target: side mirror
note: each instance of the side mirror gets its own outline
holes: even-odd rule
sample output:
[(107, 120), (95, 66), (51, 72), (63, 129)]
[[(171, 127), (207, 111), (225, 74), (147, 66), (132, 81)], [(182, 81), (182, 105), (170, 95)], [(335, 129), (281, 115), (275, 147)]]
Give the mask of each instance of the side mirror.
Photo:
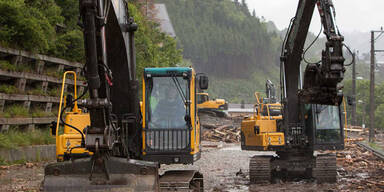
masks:
[(347, 99), (347, 104), (351, 106), (354, 104), (355, 100), (352, 96), (348, 96)]
[(209, 88), (208, 87), (209, 81), (207, 76), (202, 75), (202, 76), (199, 77), (199, 87), (201, 90), (205, 90)]
[(56, 121), (52, 121), (50, 127), (51, 131), (51, 135), (54, 136), (56, 136), (56, 128), (57, 122)]
[(189, 115), (185, 115), (184, 118), (185, 122), (189, 125), (191, 125), (191, 117)]

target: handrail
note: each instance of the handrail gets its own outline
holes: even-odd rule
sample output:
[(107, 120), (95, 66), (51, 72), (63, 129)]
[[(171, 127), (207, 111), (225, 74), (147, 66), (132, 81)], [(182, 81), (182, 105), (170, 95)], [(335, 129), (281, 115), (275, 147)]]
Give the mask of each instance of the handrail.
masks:
[[(74, 77), (74, 97), (76, 101), (77, 97), (77, 79), (76, 72), (72, 71), (66, 71), (63, 76), (62, 86), (61, 90), (60, 101), (58, 113), (56, 128), (56, 143), (58, 143), (58, 138), (59, 134), (58, 134), (61, 116), (62, 115), (61, 113), (63, 101), (64, 92), (64, 88), (66, 79), (66, 75), (68, 74), (72, 74)], [(77, 101), (74, 102), (74, 105), (73, 112), (79, 112)]]

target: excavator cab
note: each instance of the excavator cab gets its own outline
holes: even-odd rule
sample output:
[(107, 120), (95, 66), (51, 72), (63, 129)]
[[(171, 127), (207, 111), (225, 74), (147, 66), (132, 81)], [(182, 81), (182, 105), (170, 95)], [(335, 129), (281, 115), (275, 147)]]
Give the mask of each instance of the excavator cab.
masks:
[(145, 68), (143, 78), (143, 97), (142, 101), (143, 131), (142, 135), (143, 149), (143, 159), (149, 161), (155, 161), (161, 164), (191, 164), (200, 158), (200, 126), (197, 115), (197, 102), (196, 91), (199, 85), (202, 90), (206, 87), (206, 78), (201, 78), (197, 79), (193, 68), (181, 67), (176, 68)]
[(344, 145), (344, 134), (343, 129), (342, 114), (340, 106), (329, 105), (311, 104), (306, 104), (305, 107), (305, 115), (306, 119), (305, 120), (306, 128), (309, 132), (308, 136), (310, 137), (311, 144), (314, 150), (339, 150), (343, 149)]

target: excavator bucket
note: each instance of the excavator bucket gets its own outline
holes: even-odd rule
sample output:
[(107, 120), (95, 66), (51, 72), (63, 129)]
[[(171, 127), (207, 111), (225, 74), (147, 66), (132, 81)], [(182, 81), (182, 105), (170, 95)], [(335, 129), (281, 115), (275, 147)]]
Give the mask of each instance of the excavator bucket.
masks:
[(45, 169), (45, 175), (42, 187), (44, 191), (125, 191), (129, 192), (140, 191), (159, 191), (159, 186), (158, 163), (135, 160), (128, 160), (124, 158), (110, 157), (106, 160), (102, 161), (98, 160), (94, 161), (90, 158), (79, 159), (72, 161), (55, 163), (47, 165)]

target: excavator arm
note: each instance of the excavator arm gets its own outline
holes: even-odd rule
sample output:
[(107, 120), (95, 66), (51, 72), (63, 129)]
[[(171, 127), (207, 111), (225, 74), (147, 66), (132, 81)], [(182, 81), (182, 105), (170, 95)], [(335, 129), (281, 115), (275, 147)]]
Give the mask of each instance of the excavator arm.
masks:
[(129, 15), (126, 1), (120, 0), (80, 0), (80, 11), (82, 20), (84, 24), (85, 49), (86, 57), (86, 74), (90, 95), (90, 99), (85, 100), (84, 104), (90, 112), (91, 124), (86, 130), (86, 136), (85, 147), (92, 152), (101, 153), (110, 151), (115, 147), (125, 147), (117, 151), (123, 152), (121, 156), (129, 154), (133, 157), (139, 155), (140, 152), (134, 150), (122, 140), (125, 137), (120, 137), (122, 131), (118, 128), (124, 126), (120, 123), (127, 119), (132, 119), (136, 122), (130, 124), (128, 132), (134, 134), (140, 129), (140, 123), (139, 100), (137, 95), (138, 89), (138, 83), (136, 79), (134, 44), (134, 33), (137, 28), (137, 26)]
[[(343, 38), (338, 31), (335, 21), (335, 12), (332, 0), (300, 0), (298, 6), (296, 14), (292, 21), (287, 33), (283, 46), (281, 58), (281, 73), (282, 101), (284, 104), (284, 110), (286, 125), (297, 128), (302, 127), (300, 113), (300, 104), (312, 104), (335, 105), (339, 105), (342, 100), (342, 93), (340, 83), (343, 79), (345, 70), (344, 65), (344, 59), (342, 50), (343, 44)], [(321, 20), (327, 40), (325, 50), (322, 51), (322, 57), (321, 62), (308, 64), (305, 69), (303, 85), (301, 79), (301, 64), (303, 57), (303, 50), (314, 10), (317, 4)]]
[(341, 103), (343, 95), (341, 90), (342, 86), (338, 84), (343, 80), (345, 70), (344, 66), (343, 47), (343, 43), (344, 37), (339, 32), (335, 22), (335, 16), (336, 14), (332, 0), (323, 0), (317, 2), (317, 5), (327, 41), (325, 46), (325, 50), (322, 51), (322, 56), (321, 63), (311, 63), (307, 65), (304, 75), (304, 82), (303, 89), (300, 93), (301, 98), (304, 103), (310, 103), (332, 105), (338, 105)]
[(268, 102), (271, 103), (276, 103), (277, 101), (276, 94), (276, 90), (274, 85), (271, 80), (267, 80), (266, 83), (266, 95), (268, 99)]

